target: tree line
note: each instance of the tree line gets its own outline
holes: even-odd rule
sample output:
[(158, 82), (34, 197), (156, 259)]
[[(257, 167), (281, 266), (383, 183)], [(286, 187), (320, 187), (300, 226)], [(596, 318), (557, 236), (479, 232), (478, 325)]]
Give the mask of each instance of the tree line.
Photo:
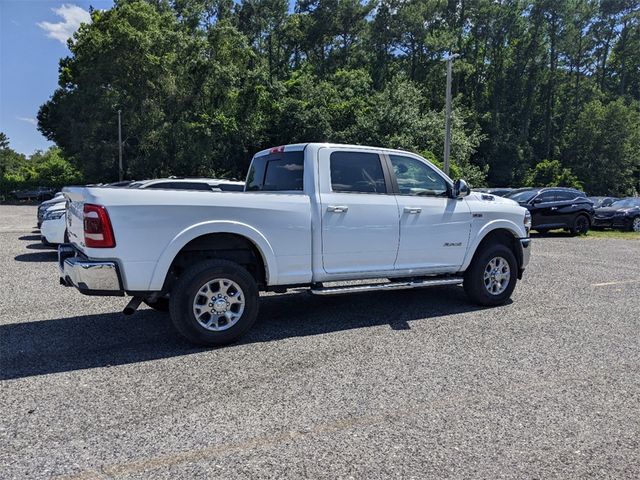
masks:
[(323, 141), (377, 145), (417, 151), (438, 163), (442, 158), (444, 130), (445, 55), (459, 53), (453, 67), (453, 173), (467, 177), (473, 185), (518, 186), (541, 179), (553, 183), (579, 184), (592, 194), (637, 194), (640, 190), (640, 4), (631, 0), (297, 0), (291, 9), (287, 0), (116, 0), (112, 10), (91, 12), (92, 24), (82, 26), (69, 43), (71, 54), (59, 62), (59, 86), (38, 113), (39, 130), (57, 145), (87, 181), (111, 181), (118, 177), (117, 110), (121, 111), (127, 177), (136, 179), (167, 175), (243, 176), (252, 154), (266, 147), (296, 142)]
[(11, 148), (9, 139), (4, 133), (0, 131), (0, 200), (5, 200), (11, 198), (11, 192), (19, 190), (29, 189), (42, 186), (57, 189), (63, 186), (77, 184), (83, 180), (81, 172), (75, 168), (63, 155), (60, 148), (54, 146), (45, 151), (37, 151), (28, 157), (15, 151)]

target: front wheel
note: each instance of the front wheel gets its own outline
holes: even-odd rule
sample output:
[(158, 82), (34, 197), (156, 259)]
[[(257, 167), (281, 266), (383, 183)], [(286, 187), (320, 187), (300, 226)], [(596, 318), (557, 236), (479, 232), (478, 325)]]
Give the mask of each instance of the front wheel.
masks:
[(633, 219), (630, 223), (630, 230), (634, 232), (640, 232), (640, 216), (634, 218)]
[(169, 310), (173, 323), (178, 331), (191, 342), (206, 346), (219, 346), (232, 343), (252, 326), (256, 319), (258, 311), (259, 295), (255, 280), (246, 269), (236, 263), (225, 260), (209, 260), (197, 264), (186, 270), (172, 288), (169, 300)]
[(488, 246), (478, 253), (465, 273), (463, 285), (465, 291), (472, 301), (481, 305), (492, 306), (503, 304), (509, 299), (515, 287), (517, 279), (517, 264), (514, 254), (505, 244), (495, 244)]

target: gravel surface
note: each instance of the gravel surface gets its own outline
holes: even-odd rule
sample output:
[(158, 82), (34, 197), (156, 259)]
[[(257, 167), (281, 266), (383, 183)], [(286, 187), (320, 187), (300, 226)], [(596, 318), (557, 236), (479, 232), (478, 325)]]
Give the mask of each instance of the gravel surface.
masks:
[(640, 242), (551, 236), (535, 239), (532, 262), (509, 305), (485, 310), (469, 304), (459, 286), (321, 298), (299, 293), (263, 297), (257, 326), (238, 345), (212, 350), (195, 348), (176, 336), (167, 316), (142, 307), (134, 317), (123, 317), (124, 298), (83, 297), (76, 290), (58, 286), (55, 252), (41, 247), (34, 229), (35, 207), (0, 207), (0, 478), (13, 478), (273, 478), (640, 478)]

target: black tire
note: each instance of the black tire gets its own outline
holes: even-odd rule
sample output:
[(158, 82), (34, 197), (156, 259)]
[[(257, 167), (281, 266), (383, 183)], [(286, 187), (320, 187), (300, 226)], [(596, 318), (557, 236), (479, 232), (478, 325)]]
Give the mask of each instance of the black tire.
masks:
[(578, 214), (574, 219), (570, 228), (571, 235), (585, 235), (588, 233), (590, 226), (590, 221), (588, 217), (583, 214)]
[[(186, 270), (174, 285), (171, 292), (169, 302), (169, 309), (172, 321), (179, 333), (193, 343), (205, 346), (219, 346), (232, 343), (249, 329), (256, 320), (259, 306), (259, 293), (255, 280), (248, 271), (241, 266), (233, 262), (225, 260), (209, 260), (197, 264)], [(231, 326), (224, 330), (216, 331), (209, 330), (199, 323), (194, 312), (194, 303), (202, 285), (217, 278), (226, 279), (236, 283), (240, 288), (244, 297), (244, 309), (239, 319)]]
[(640, 230), (635, 229), (638, 228), (637, 225), (640, 225), (640, 216), (636, 216), (629, 221), (629, 228), (628, 226), (629, 231), (636, 232), (640, 232)]
[(144, 300), (143, 301), (146, 305), (155, 310), (162, 312), (169, 312), (169, 297), (161, 297), (154, 301)]
[[(466, 293), (473, 302), (485, 306), (494, 306), (503, 304), (509, 299), (516, 285), (518, 272), (516, 259), (513, 253), (509, 247), (503, 244), (498, 243), (485, 246), (481, 251), (477, 252), (469, 267), (465, 272), (463, 286)], [(497, 257), (504, 259), (508, 264), (510, 271), (510, 276), (505, 289), (500, 293), (496, 294), (490, 293), (488, 289), (485, 285), (484, 275), (490, 261)]]

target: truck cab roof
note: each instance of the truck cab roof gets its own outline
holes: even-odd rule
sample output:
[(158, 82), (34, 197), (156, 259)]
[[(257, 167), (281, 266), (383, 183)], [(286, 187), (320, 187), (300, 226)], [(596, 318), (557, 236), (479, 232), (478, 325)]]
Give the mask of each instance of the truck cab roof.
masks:
[(295, 151), (304, 151), (307, 147), (324, 148), (337, 148), (360, 149), (370, 151), (372, 150), (380, 152), (401, 154), (406, 155), (415, 156), (415, 154), (409, 151), (398, 149), (394, 149), (382, 147), (371, 146), (351, 144), (345, 144), (325, 142), (305, 142), (307, 143), (288, 144), (264, 149), (258, 152), (253, 157), (257, 157), (275, 153)]

